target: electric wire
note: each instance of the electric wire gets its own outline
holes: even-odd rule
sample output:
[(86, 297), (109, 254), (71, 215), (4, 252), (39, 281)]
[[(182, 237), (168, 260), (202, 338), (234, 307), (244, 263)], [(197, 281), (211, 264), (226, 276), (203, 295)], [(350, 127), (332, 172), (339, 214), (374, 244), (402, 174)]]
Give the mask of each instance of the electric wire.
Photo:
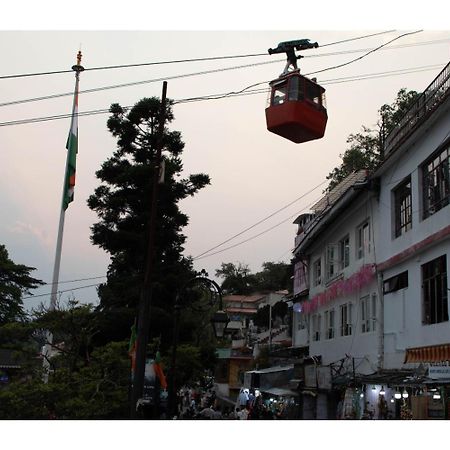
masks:
[(239, 236), (261, 224), (285, 209), (302, 199), (308, 195), (313, 192), (327, 182), (329, 180), (324, 180), (319, 184), (286, 205), (280, 208), (274, 212), (238, 233), (229, 238), (222, 242), (198, 255), (193, 258), (195, 260), (208, 253), (229, 242)]
[[(285, 61), (284, 60), (274, 60), (266, 61), (244, 65), (230, 67), (214, 69), (204, 71), (158, 78), (149, 80), (144, 80), (107, 86), (103, 86), (79, 91), (79, 94), (84, 94), (119, 88), (134, 86), (151, 83), (195, 76), (203, 75), (220, 72), (252, 67), (263, 65), (272, 64), (276, 62)], [(315, 74), (345, 66), (357, 61), (399, 39), (405, 36), (421, 32), (422, 30), (406, 33), (405, 33), (367, 52), (361, 56), (345, 63), (313, 72), (307, 75)], [(56, 94), (32, 98), (0, 103), (0, 107), (9, 106), (26, 103), (63, 97), (66, 96), (73, 95), (73, 92), (68, 92), (66, 93)], [(257, 84), (268, 83), (266, 81)]]
[[(352, 76), (331, 79), (321, 81), (321, 85), (329, 85), (366, 80), (394, 76), (403, 75), (433, 70), (442, 67), (442, 63), (431, 65), (404, 69)], [(180, 104), (203, 101), (214, 100), (266, 93), (270, 92), (270, 88), (262, 88), (246, 91), (249, 87), (232, 93), (212, 94), (204, 96), (193, 97), (184, 99), (175, 100), (173, 104)], [(71, 113), (57, 115), (40, 117), (25, 119), (19, 119), (12, 121), (4, 122), (0, 122), (0, 127), (42, 122), (61, 119), (72, 118)], [(105, 108), (101, 109), (77, 112), (77, 117), (110, 113), (110, 108)], [(125, 111), (133, 107), (131, 106), (124, 106), (123, 108)], [(250, 86), (256, 86), (265, 82)]]
[[(219, 56), (199, 58), (195, 58), (176, 60), (163, 61), (128, 64), (115, 65), (84, 68), (84, 71), (92, 71), (116, 69), (150, 66), (192, 62), (201, 62), (219, 60), (243, 58), (252, 57), (267, 56), (267, 52), (263, 53), (249, 54), (237, 55)], [(42, 72), (6, 75), (0, 76), (0, 79), (10, 79), (57, 74), (72, 73), (73, 69), (68, 69), (64, 70), (59, 70)], [(389, 30), (373, 34), (356, 37), (321, 45), (323, 47), (353, 41), (393, 32), (396, 30)]]
[[(98, 284), (94, 284), (76, 287), (70, 289), (62, 290), (57, 291), (56, 294), (60, 294), (62, 293), (69, 292), (81, 289), (97, 286), (101, 285), (103, 283), (96, 283)], [(28, 296), (26, 297), (22, 297), (22, 300), (28, 299), (41, 297), (45, 296), (52, 295), (52, 293), (43, 293), (45, 294), (40, 294)]]
[(319, 197), (305, 207), (304, 208), (271, 227), (259, 233), (248, 238), (233, 245), (217, 251), (212, 253), (204, 254), (202, 256), (194, 257), (193, 259), (194, 261), (215, 255), (226, 251), (248, 242), (269, 232), (281, 225), (292, 219), (293, 217), (297, 216), (303, 212), (307, 210), (318, 201), (322, 197)]
[(104, 276), (100, 276), (85, 278), (70, 280), (61, 281), (55, 282), (51, 282), (42, 284), (41, 286), (44, 286), (58, 284), (64, 284), (68, 283), (84, 281), (102, 278), (106, 278), (106, 275), (102, 275)]

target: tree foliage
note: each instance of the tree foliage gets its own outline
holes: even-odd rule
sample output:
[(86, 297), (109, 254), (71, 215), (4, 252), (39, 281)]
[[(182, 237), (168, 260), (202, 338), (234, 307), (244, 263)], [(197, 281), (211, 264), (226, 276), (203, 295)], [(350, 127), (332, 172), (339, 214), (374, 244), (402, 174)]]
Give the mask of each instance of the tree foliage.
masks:
[[(151, 212), (151, 196), (157, 141), (157, 127), (161, 102), (157, 97), (143, 99), (127, 112), (119, 104), (113, 104), (110, 110), (112, 114), (107, 123), (109, 130), (117, 140), (117, 148), (112, 157), (105, 161), (96, 174), (101, 183), (88, 200), (89, 207), (98, 214), (100, 221), (93, 225), (91, 239), (93, 243), (107, 251), (111, 257), (107, 282), (98, 289), (103, 310), (114, 310), (118, 313), (115, 330), (111, 329), (115, 338), (124, 338), (129, 331), (139, 299), (143, 278), (143, 270), (146, 260), (148, 224)], [(171, 310), (178, 286), (193, 275), (192, 261), (182, 255), (186, 238), (181, 231), (188, 223), (188, 218), (178, 207), (179, 202), (189, 196), (193, 196), (211, 181), (206, 174), (194, 174), (182, 178), (183, 165), (181, 158), (184, 148), (180, 132), (165, 129), (162, 140), (165, 169), (164, 183), (159, 186), (155, 240), (155, 263), (150, 331), (150, 337), (162, 335), (170, 341), (170, 337), (166, 335), (172, 324)], [(172, 102), (166, 101), (166, 123), (173, 121)], [(127, 319), (120, 321), (121, 312), (127, 313)]]
[(363, 125), (361, 132), (349, 135), (347, 142), (349, 148), (340, 156), (342, 160), (341, 165), (333, 169), (326, 178), (330, 180), (327, 190), (331, 190), (353, 172), (362, 169), (367, 169), (372, 172), (382, 160), (382, 143), (387, 135), (398, 125), (401, 119), (420, 94), (415, 91), (403, 88), (398, 91), (396, 98), (392, 104), (384, 104), (378, 111), (379, 119), (375, 128), (370, 128)]
[(263, 292), (281, 290), (291, 290), (291, 278), (293, 270), (290, 264), (270, 262), (264, 262), (262, 265), (262, 271), (252, 274), (248, 265), (240, 262), (236, 264), (232, 263), (222, 263), (220, 269), (216, 269), (216, 276), (224, 279), (221, 286), (225, 294), (248, 295), (254, 292)]
[(30, 290), (36, 288), (44, 283), (40, 280), (31, 277), (30, 274), (36, 268), (14, 263), (9, 257), (8, 251), (4, 245), (0, 245), (0, 325), (18, 320), (24, 318), (24, 314), (22, 296), (30, 293)]

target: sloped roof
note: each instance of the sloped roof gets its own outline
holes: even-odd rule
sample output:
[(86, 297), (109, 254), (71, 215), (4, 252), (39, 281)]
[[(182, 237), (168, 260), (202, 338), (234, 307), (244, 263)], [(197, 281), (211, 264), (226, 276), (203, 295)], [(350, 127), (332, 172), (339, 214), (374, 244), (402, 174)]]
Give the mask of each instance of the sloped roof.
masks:
[(252, 295), (228, 295), (223, 297), (223, 301), (226, 303), (236, 302), (249, 303), (254, 303), (260, 300), (266, 296), (262, 294), (254, 294)]
[(354, 172), (348, 176), (336, 186), (320, 200), (314, 205), (310, 208), (317, 214), (325, 211), (329, 207), (333, 205), (343, 194), (355, 184), (360, 182), (365, 181), (368, 175), (368, 170), (363, 169)]

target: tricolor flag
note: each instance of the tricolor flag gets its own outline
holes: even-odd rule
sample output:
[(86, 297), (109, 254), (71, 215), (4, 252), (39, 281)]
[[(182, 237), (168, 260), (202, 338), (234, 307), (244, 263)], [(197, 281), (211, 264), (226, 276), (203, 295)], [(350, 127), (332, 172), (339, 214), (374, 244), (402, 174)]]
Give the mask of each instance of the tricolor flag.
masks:
[(160, 384), (163, 389), (167, 389), (167, 382), (164, 374), (162, 369), (160, 353), (157, 350), (156, 356), (154, 362), (154, 371), (157, 377), (159, 378)]
[(129, 345), (128, 354), (131, 358), (131, 365), (132, 371), (133, 373), (135, 369), (136, 357), (136, 347), (137, 337), (136, 328), (136, 324), (134, 323), (131, 328), (131, 335)]
[(76, 170), (76, 157), (78, 150), (78, 80), (77, 78), (72, 116), (71, 127), (67, 141), (66, 146), (68, 153), (64, 186), (63, 209), (66, 210), (70, 202), (72, 202), (74, 197), (75, 176)]

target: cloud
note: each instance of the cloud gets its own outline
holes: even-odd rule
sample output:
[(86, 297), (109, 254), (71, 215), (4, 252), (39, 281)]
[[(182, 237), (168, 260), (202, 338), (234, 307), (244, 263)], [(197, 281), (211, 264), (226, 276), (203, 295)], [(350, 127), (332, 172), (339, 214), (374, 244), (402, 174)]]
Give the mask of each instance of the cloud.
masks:
[(7, 227), (7, 231), (15, 234), (32, 236), (36, 238), (41, 245), (47, 250), (51, 250), (54, 244), (48, 235), (46, 231), (31, 224), (20, 221), (16, 221), (12, 226)]

